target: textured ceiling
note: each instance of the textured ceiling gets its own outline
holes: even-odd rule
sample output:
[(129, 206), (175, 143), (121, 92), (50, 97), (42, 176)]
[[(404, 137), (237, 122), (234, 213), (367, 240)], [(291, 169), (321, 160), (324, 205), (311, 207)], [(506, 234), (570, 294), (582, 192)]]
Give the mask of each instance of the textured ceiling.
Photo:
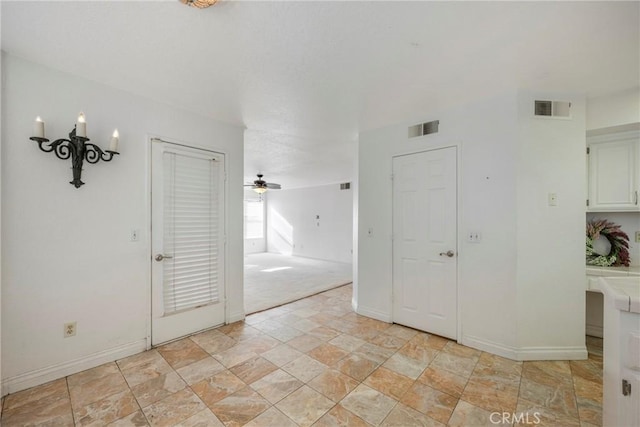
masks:
[(640, 73), (640, 4), (636, 2), (242, 2), (223, 0), (209, 9), (197, 10), (175, 1), (124, 1), (20, 2), (2, 1), (2, 49), (12, 54), (153, 99), (246, 127), (246, 178), (250, 181), (259, 170), (269, 179), (290, 187), (343, 181), (352, 178), (353, 144), (359, 131), (413, 118), (498, 92), (523, 88), (553, 91), (579, 91), (592, 97), (637, 87)]

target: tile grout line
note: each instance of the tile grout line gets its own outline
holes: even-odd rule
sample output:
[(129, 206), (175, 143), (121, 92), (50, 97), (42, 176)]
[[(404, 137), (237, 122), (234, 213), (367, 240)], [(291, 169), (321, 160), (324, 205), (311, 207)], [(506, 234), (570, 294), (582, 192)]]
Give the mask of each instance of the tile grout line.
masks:
[(69, 397), (69, 404), (71, 411), (71, 416), (74, 426), (76, 425), (75, 413), (71, 399), (70, 387), (68, 383), (68, 380), (69, 376), (66, 376), (65, 379), (65, 386), (66, 384), (67, 393)]
[[(116, 363), (119, 361), (114, 361), (115, 364), (118, 369), (118, 371), (123, 378), (127, 386), (130, 393), (131, 393), (135, 400), (138, 407), (138, 409), (142, 414), (145, 420), (149, 426), (151, 425), (138, 400), (129, 383), (120, 366), (120, 364)], [(133, 411), (132, 413), (120, 418), (116, 420), (113, 420), (112, 423), (114, 422), (125, 418), (136, 412), (137, 411)]]

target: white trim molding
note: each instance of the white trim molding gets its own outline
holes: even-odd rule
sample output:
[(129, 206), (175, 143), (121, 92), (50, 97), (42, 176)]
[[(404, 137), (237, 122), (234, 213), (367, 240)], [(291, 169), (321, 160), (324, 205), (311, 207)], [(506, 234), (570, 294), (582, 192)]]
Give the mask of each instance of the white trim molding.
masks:
[(463, 334), (459, 342), (460, 344), (490, 353), (513, 360), (517, 360), (517, 351), (515, 348), (483, 339), (466, 335)]
[(462, 336), (461, 344), (513, 360), (520, 361), (549, 360), (584, 360), (588, 358), (588, 354), (585, 346), (549, 347), (515, 347), (507, 346), (479, 338), (468, 336)]
[(83, 371), (110, 362), (148, 350), (147, 339), (142, 339), (133, 342), (99, 352), (80, 358), (66, 362), (38, 369), (4, 379), (2, 385), (2, 395), (13, 393), (39, 385)]
[(244, 311), (237, 311), (233, 313), (229, 313), (227, 317), (227, 323), (232, 323), (244, 320), (246, 316)]
[(603, 338), (603, 327), (600, 325), (586, 324), (586, 328), (585, 331), (586, 335), (592, 336), (600, 338)]
[(393, 319), (391, 313), (384, 312), (374, 309), (366, 307), (360, 305), (354, 308), (357, 314), (358, 314), (388, 323), (393, 323)]

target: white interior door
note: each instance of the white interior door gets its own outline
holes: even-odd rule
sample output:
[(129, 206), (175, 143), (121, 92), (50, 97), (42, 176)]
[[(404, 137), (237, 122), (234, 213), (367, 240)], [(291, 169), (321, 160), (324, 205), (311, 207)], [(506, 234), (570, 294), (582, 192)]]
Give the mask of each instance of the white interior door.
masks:
[(224, 323), (225, 316), (224, 277), (224, 156), (218, 153), (169, 143), (155, 139), (152, 142), (152, 197), (152, 344), (155, 345)]
[(454, 339), (457, 339), (457, 201), (457, 147), (451, 147), (393, 158), (393, 318), (394, 322)]

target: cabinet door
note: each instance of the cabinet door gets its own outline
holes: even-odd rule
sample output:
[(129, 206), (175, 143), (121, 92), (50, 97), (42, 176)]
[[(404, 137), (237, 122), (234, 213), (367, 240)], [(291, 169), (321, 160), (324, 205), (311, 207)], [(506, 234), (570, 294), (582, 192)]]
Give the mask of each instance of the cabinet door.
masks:
[(630, 134), (621, 134), (614, 136), (600, 137), (598, 142), (590, 142), (589, 147), (589, 211), (635, 211), (640, 210), (638, 199), (639, 166), (638, 133), (634, 132)]

